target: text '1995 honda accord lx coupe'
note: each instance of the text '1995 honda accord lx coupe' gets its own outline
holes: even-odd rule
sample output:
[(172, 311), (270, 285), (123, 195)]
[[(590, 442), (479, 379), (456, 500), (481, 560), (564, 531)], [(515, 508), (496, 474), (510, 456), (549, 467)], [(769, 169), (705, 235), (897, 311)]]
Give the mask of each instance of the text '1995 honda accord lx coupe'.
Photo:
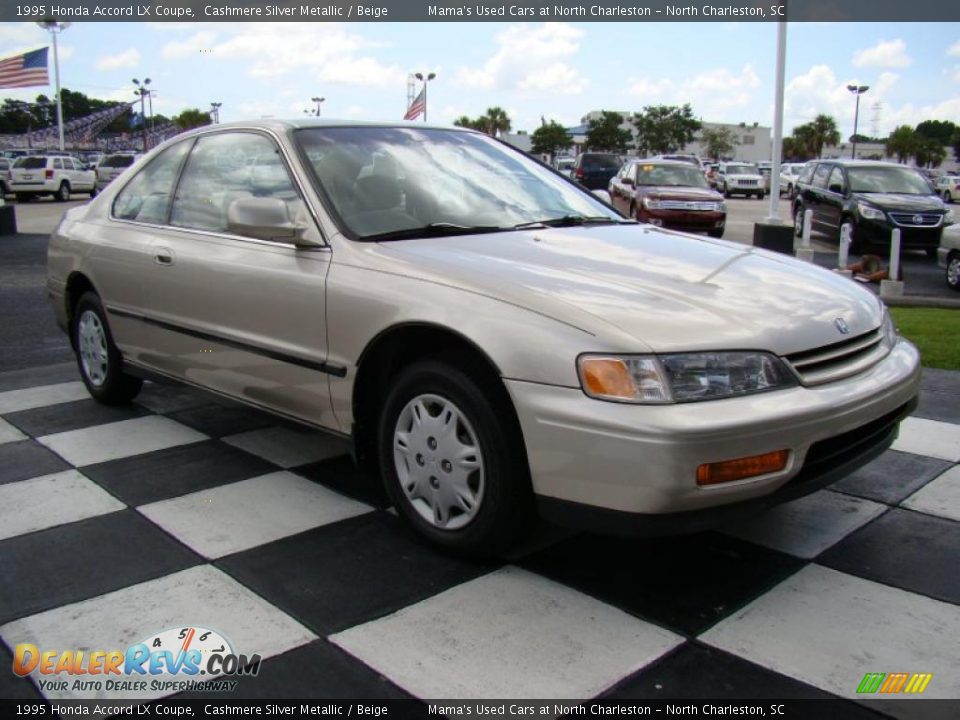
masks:
[(166, 376), (352, 439), (359, 463), (380, 475), (400, 514), (425, 537), (450, 549), (475, 554), (499, 553), (517, 539), (534, 513), (564, 524), (616, 532), (671, 532), (705, 527), (816, 490), (887, 449), (916, 400), (919, 378), (918, 351), (898, 335), (882, 303), (858, 284), (808, 264), (747, 246), (645, 226), (624, 218), (599, 198), (545, 165), (479, 132), (422, 125), (263, 121), (210, 127), (179, 135), (145, 156), (90, 204), (69, 210), (50, 239), (48, 289), (58, 321), (69, 333), (90, 395), (107, 404), (129, 401), (147, 376)]

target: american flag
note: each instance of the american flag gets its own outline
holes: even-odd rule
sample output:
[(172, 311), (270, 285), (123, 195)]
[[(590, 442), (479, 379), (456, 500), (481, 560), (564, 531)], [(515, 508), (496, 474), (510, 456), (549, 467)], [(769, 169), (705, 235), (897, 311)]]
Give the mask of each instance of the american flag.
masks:
[(1, 60), (0, 61), (0, 88), (12, 88), (49, 85), (47, 56), (48, 48), (44, 48)]
[(403, 120), (416, 120), (424, 111), (426, 106), (425, 87), (416, 97), (407, 110)]

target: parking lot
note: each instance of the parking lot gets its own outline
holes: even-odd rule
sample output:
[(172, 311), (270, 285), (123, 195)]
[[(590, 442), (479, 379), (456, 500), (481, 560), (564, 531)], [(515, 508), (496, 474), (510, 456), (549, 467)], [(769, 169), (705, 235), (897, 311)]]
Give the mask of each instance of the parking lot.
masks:
[[(482, 564), (450, 558), (419, 542), (395, 517), (376, 484), (353, 469), (345, 443), (183, 387), (149, 384), (128, 408), (106, 408), (89, 399), (73, 364), (66, 338), (54, 326), (44, 293), (45, 235), (67, 205), (42, 200), (18, 208), (19, 237), (0, 237), (0, 557), (6, 591), (0, 595), (0, 665), (11, 666), (13, 646), (30, 642), (41, 648), (85, 648), (93, 635), (109, 650), (186, 623), (223, 632), (239, 651), (265, 658), (258, 676), (242, 678), (230, 698), (443, 698), (843, 699), (835, 717), (916, 717), (915, 697), (865, 701), (856, 691), (865, 673), (932, 672), (924, 698), (960, 698), (957, 640), (960, 635), (960, 380), (954, 372), (926, 370), (920, 407), (903, 425), (895, 447), (844, 481), (744, 524), (687, 537), (627, 540), (538, 527), (526, 547), (502, 562)], [(767, 201), (731, 199), (727, 239), (749, 243), (754, 221), (767, 215)], [(0, 698), (93, 698), (96, 690), (40, 690), (32, 682), (1, 673)]]

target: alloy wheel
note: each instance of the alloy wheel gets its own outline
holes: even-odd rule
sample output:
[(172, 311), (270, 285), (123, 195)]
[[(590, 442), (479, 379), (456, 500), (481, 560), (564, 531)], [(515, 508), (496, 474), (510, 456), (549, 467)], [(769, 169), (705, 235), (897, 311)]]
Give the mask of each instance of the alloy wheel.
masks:
[(90, 310), (86, 310), (82, 314), (78, 323), (77, 339), (83, 372), (93, 386), (98, 387), (102, 386), (106, 379), (108, 370), (108, 354), (106, 334), (102, 322), (96, 313)]

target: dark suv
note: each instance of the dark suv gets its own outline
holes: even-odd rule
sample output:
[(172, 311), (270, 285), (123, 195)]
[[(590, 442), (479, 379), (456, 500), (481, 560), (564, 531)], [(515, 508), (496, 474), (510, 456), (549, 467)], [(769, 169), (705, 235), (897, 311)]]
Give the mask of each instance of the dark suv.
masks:
[(577, 157), (573, 172), (573, 178), (587, 189), (594, 190), (607, 190), (610, 181), (617, 173), (623, 164), (620, 155), (610, 153), (584, 152)]
[(851, 253), (860, 254), (875, 249), (889, 249), (892, 229), (901, 229), (901, 247), (905, 249), (924, 249), (930, 257), (935, 257), (943, 226), (952, 222), (952, 213), (937, 196), (928, 181), (916, 170), (893, 163), (846, 160), (825, 160), (808, 163), (797, 183), (797, 193), (793, 205), (795, 234), (801, 236), (804, 211), (812, 210), (812, 227), (838, 239), (840, 228), (844, 223), (852, 224)]

